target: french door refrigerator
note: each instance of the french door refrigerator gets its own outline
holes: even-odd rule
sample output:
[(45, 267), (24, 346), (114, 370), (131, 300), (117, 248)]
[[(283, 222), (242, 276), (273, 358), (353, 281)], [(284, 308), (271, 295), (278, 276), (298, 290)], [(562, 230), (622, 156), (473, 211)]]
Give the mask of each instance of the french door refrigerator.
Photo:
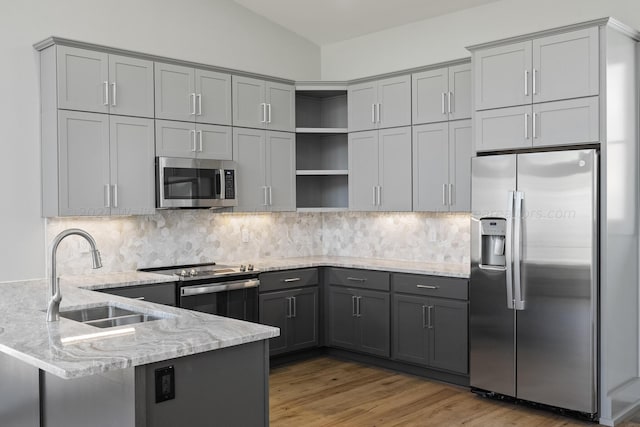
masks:
[(484, 391), (584, 413), (594, 418), (598, 410), (597, 396), (598, 291), (598, 156), (596, 149), (497, 155), (472, 158), (472, 197), (470, 307), (470, 383), (473, 391)]

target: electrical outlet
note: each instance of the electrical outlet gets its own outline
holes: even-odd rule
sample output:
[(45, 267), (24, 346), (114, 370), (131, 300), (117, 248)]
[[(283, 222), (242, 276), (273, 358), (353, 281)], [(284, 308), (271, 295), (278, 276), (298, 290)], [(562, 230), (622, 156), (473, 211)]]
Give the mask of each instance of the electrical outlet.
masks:
[(248, 243), (250, 237), (249, 230), (245, 228), (244, 227), (241, 231), (241, 236), (243, 244), (244, 243)]

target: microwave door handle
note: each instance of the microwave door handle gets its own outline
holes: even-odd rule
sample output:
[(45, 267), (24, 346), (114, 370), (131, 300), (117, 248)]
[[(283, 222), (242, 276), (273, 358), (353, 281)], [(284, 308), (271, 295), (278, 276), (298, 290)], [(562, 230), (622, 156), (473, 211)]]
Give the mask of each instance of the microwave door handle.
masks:
[(221, 170), (216, 168), (215, 173), (215, 195), (217, 199), (221, 198)]

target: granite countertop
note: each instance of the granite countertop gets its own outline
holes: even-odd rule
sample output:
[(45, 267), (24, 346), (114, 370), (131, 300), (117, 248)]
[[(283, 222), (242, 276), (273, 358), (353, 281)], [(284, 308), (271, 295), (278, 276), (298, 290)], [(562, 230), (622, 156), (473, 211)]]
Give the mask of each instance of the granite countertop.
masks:
[[(65, 379), (77, 378), (117, 369), (121, 369), (271, 338), (279, 335), (278, 328), (187, 310), (81, 289), (84, 284), (92, 288), (167, 282), (167, 276), (134, 272), (99, 275), (91, 275), (91, 280), (84, 278), (61, 278), (62, 299), (61, 310), (100, 305), (106, 303), (161, 317), (161, 320), (103, 329), (62, 318), (59, 322), (46, 322), (46, 311), (48, 300), (48, 284), (46, 279), (0, 283), (0, 351), (45, 371)], [(129, 332), (122, 335), (82, 339), (88, 334), (109, 332), (115, 330)]]

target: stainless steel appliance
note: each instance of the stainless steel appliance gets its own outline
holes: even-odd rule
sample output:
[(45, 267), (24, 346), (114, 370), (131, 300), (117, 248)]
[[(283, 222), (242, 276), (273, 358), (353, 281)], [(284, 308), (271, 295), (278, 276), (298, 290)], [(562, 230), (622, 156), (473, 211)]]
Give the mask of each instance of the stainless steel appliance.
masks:
[(475, 391), (493, 393), (579, 412), (594, 419), (598, 411), (597, 395), (598, 381), (598, 152), (592, 149), (497, 155), (473, 158), (472, 163), (472, 195), (470, 309), (470, 384)]
[(254, 269), (252, 265), (230, 266), (211, 263), (140, 269), (144, 271), (178, 276), (179, 280), (177, 288), (179, 307), (207, 313), (249, 321), (258, 322), (258, 287), (260, 283), (258, 277), (259, 271)]
[(156, 157), (156, 204), (158, 208), (217, 208), (237, 206), (236, 163), (232, 161), (220, 160)]

